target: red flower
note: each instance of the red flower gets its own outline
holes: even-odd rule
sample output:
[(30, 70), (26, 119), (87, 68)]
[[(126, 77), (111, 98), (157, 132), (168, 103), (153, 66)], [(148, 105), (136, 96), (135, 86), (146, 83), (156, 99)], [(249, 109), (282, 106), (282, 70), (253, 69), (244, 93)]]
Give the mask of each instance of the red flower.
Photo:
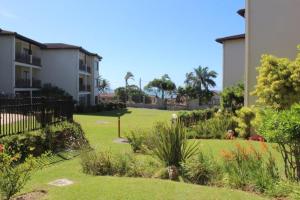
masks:
[(3, 153), (4, 149), (4, 145), (2, 144), (0, 144), (0, 153)]

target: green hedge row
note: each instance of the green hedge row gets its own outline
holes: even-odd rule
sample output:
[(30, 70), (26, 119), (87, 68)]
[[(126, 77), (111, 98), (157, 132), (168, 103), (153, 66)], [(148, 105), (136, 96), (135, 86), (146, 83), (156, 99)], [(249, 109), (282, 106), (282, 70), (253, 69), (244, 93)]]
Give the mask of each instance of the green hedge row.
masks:
[(109, 111), (125, 109), (126, 108), (126, 104), (122, 102), (110, 102), (106, 103), (103, 103), (91, 106), (79, 105), (75, 106), (75, 112), (78, 113), (89, 113), (96, 112)]
[(178, 115), (178, 119), (187, 127), (189, 127), (196, 124), (200, 121), (202, 121), (207, 120), (213, 117), (215, 112), (216, 113), (219, 109), (220, 108), (208, 108), (210, 109), (197, 110), (191, 111), (187, 111), (179, 112)]

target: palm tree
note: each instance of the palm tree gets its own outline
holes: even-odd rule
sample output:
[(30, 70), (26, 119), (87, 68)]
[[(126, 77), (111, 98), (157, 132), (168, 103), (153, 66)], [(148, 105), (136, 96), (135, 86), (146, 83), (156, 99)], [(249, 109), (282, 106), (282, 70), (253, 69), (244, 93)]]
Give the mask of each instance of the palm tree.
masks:
[(194, 72), (193, 72), (186, 74), (186, 78), (185, 82), (188, 86), (189, 83), (194, 89), (195, 87), (199, 100), (199, 104), (201, 104), (201, 102), (204, 98), (205, 101), (208, 101), (211, 97), (213, 94), (210, 90), (210, 88), (217, 86), (214, 80), (217, 76), (217, 72), (213, 71), (214, 70), (210, 71), (208, 67), (204, 67), (200, 66), (199, 67), (194, 69)]
[(100, 93), (104, 93), (106, 91), (110, 88), (110, 84), (108, 80), (105, 79), (100, 77), (98, 80), (99, 80), (98, 88), (100, 92)]
[(126, 102), (128, 99), (128, 90), (127, 92), (128, 88), (128, 83), (129, 79), (130, 79), (134, 80), (134, 76), (133, 73), (129, 72), (127, 72), (124, 78), (125, 80), (125, 86), (126, 98)]

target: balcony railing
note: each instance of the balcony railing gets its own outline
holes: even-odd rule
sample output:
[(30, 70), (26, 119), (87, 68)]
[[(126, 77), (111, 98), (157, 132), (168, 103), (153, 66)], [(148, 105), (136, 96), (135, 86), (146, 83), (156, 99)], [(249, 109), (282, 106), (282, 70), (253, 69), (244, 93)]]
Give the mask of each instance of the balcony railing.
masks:
[(79, 91), (86, 91), (86, 85), (79, 85)]
[(91, 91), (91, 86), (89, 85), (87, 85), (87, 91)]
[(79, 70), (82, 71), (86, 72), (91, 73), (91, 67), (89, 66), (86, 65), (88, 64), (85, 64), (83, 60), (79, 60)]
[(87, 66), (87, 72), (90, 73), (91, 73), (91, 67)]
[(30, 80), (28, 79), (16, 79), (15, 87), (18, 88), (41, 88), (41, 80), (33, 79), (32, 82), (32, 87), (30, 84)]
[(37, 66), (41, 66), (41, 58), (40, 58), (36, 56), (31, 55), (18, 52), (16, 52), (16, 61), (23, 63), (36, 65)]
[(42, 86), (41, 81), (42, 80), (33, 79), (32, 82), (32, 88), (41, 88), (41, 84)]
[(28, 79), (16, 79), (16, 80), (15, 84), (16, 88), (30, 88), (30, 80)]
[(86, 91), (90, 92), (91, 90), (91, 86), (89, 85), (79, 85), (79, 91), (84, 92), (88, 92)]

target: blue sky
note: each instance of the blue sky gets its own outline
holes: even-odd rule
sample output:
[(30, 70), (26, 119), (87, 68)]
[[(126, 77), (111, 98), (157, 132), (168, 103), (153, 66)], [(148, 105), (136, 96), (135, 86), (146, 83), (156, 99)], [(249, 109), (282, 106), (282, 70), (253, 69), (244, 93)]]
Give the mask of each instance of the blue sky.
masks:
[(218, 72), (217, 89), (222, 89), (222, 46), (215, 42), (216, 38), (233, 34), (239, 34), (244, 32), (244, 19), (236, 14), (237, 9), (244, 8), (244, 0), (75, 0), (53, 0), (49, 1), (33, 0), (0, 0), (0, 28), (14, 31), (42, 42), (60, 42), (78, 45), (99, 54), (104, 58), (101, 64), (101, 75), (110, 81), (112, 88), (124, 85), (124, 77), (127, 71), (131, 71), (135, 75), (136, 85), (141, 77), (143, 86), (154, 78), (167, 73), (177, 85), (182, 85), (185, 78), (185, 73), (189, 72), (199, 65), (206, 66)]

